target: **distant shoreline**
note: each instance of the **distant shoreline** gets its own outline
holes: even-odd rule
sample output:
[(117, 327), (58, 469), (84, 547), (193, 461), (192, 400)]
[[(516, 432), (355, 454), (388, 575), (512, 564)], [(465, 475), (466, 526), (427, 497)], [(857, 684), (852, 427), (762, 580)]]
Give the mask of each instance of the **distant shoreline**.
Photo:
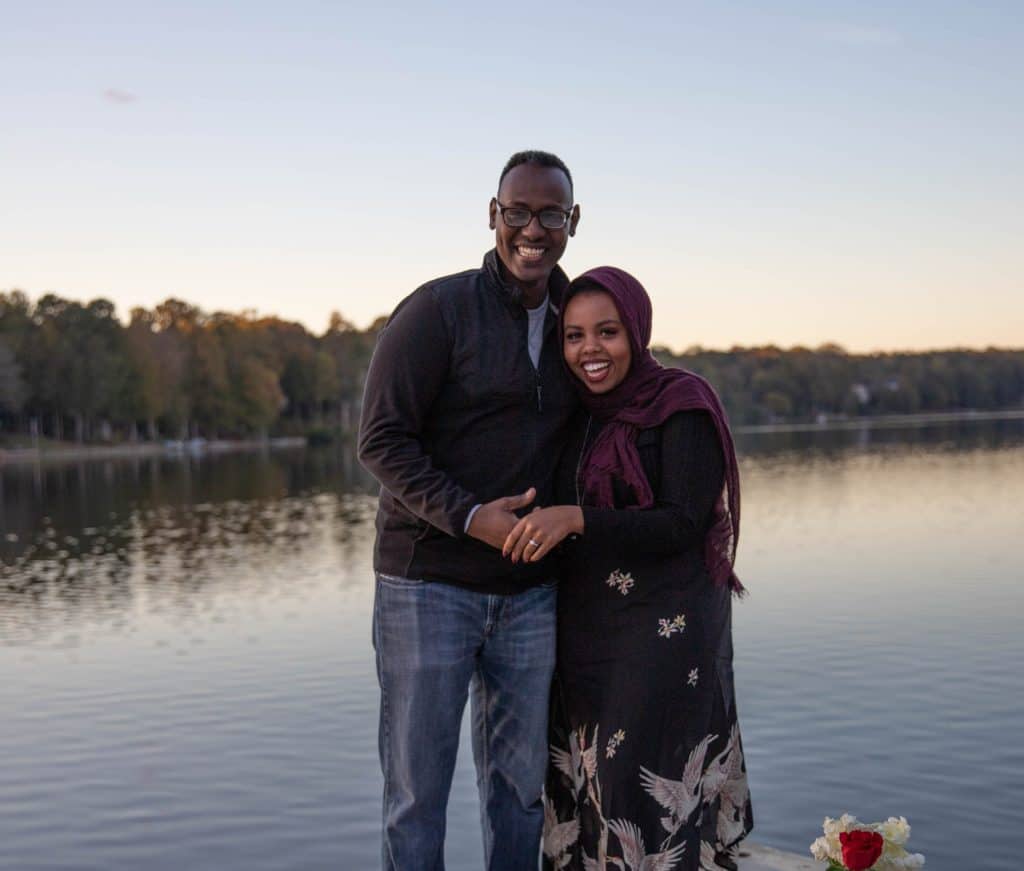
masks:
[(745, 434), (772, 433), (811, 431), (855, 430), (881, 428), (896, 428), (906, 426), (923, 426), (945, 423), (1004, 420), (1024, 420), (1024, 409), (1006, 409), (995, 411), (964, 411), (910, 414), (880, 415), (852, 418), (831, 417), (820, 422), (801, 422), (753, 425), (742, 425), (733, 427), (734, 432)]
[(0, 449), (0, 466), (11, 464), (67, 462), (90, 460), (161, 457), (175, 458), (186, 457), (200, 457), (228, 453), (303, 448), (307, 445), (305, 437), (281, 437), (262, 440), (199, 440), (125, 443), (109, 445), (93, 445), (69, 443), (53, 444), (38, 448), (28, 448)]
[[(0, 449), (0, 466), (31, 463), (52, 463), (151, 457), (198, 457), (230, 453), (303, 448), (307, 447), (306, 438), (293, 436), (256, 440), (203, 440), (125, 443), (109, 445), (93, 445), (69, 443), (49, 444), (45, 447)], [(1004, 420), (1024, 420), (1024, 408), (998, 411), (968, 411), (920, 414), (882, 415), (849, 419), (833, 418), (817, 422), (783, 423), (760, 425), (741, 425), (733, 428), (736, 434), (762, 434), (796, 432), (817, 432), (926, 426), (947, 423)]]

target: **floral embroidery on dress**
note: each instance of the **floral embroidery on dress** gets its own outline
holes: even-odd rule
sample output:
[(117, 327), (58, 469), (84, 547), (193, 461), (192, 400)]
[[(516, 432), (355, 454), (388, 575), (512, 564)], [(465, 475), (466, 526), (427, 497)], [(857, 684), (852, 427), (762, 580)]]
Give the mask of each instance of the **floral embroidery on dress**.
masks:
[(662, 618), (658, 620), (659, 624), (658, 635), (667, 638), (676, 633), (682, 633), (686, 625), (685, 614), (680, 614), (672, 618)]
[(618, 748), (625, 739), (626, 734), (624, 729), (619, 729), (608, 740), (606, 748), (606, 758), (613, 758), (615, 755)]
[(699, 675), (698, 668), (695, 667), (689, 671), (687, 681), (687, 685), (691, 687), (696, 687), (698, 683), (698, 679)]
[(635, 584), (635, 581), (630, 573), (624, 573), (617, 569), (609, 575), (606, 581), (607, 585), (618, 590), (623, 596), (627, 595)]

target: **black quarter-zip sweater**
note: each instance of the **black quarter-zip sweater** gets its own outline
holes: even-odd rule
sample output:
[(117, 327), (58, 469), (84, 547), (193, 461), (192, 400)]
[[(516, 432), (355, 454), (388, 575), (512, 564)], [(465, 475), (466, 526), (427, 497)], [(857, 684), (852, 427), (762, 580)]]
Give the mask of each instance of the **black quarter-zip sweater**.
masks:
[[(419, 288), (399, 304), (382, 330), (367, 374), (358, 442), (359, 459), (381, 484), (374, 563), (376, 572), (441, 582), (489, 593), (510, 594), (553, 578), (550, 558), (535, 564), (513, 564), (499, 552), (463, 532), (472, 506), (537, 487), (536, 505), (551, 505), (555, 470), (578, 400), (562, 363), (556, 313), (548, 309), (538, 367), (534, 367), (527, 350), (528, 321), (520, 290), (503, 280), (495, 250), (486, 254), (481, 268), (438, 279)], [(548, 281), (551, 304), (558, 308), (568, 279), (557, 266)]]

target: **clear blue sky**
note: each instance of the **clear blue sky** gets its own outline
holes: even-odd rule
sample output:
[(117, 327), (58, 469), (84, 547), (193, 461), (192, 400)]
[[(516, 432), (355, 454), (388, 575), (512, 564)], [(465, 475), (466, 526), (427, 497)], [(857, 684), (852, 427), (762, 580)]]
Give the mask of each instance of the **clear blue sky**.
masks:
[(174, 294), (210, 310), (254, 308), (323, 329), (335, 309), (362, 327), (431, 277), (475, 266), (492, 241), (485, 212), (502, 163), (514, 149), (537, 146), (558, 152), (573, 169), (583, 219), (562, 263), (571, 274), (604, 262), (622, 266), (642, 279), (655, 301), (655, 340), (673, 347), (839, 342), (854, 350), (1024, 344), (1024, 11), (1020, 2), (792, 2), (447, 4), (290, 2), (3, 2), (0, 54), (0, 288), (112, 299), (122, 314)]

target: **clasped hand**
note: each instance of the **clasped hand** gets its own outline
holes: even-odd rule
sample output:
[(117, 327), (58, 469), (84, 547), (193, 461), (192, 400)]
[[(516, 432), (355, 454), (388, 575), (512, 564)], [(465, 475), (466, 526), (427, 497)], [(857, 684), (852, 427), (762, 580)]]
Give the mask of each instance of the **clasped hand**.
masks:
[(512, 562), (535, 562), (541, 560), (556, 546), (570, 534), (581, 534), (583, 530), (583, 511), (576, 505), (559, 505), (545, 508), (537, 508), (529, 514), (519, 519), (505, 540), (502, 550), (503, 556), (510, 558)]
[(530, 505), (536, 496), (536, 489), (532, 487), (518, 496), (502, 497), (480, 505), (473, 515), (467, 530), (469, 535), (497, 549), (501, 549), (510, 533), (520, 519), (515, 511)]
[(520, 519), (514, 512), (529, 505), (537, 495), (533, 487), (518, 496), (503, 497), (481, 505), (474, 514), (467, 531), (469, 535), (502, 550), (502, 554), (513, 562), (538, 562), (568, 535), (583, 533), (583, 514), (578, 506), (563, 505), (536, 509)]

